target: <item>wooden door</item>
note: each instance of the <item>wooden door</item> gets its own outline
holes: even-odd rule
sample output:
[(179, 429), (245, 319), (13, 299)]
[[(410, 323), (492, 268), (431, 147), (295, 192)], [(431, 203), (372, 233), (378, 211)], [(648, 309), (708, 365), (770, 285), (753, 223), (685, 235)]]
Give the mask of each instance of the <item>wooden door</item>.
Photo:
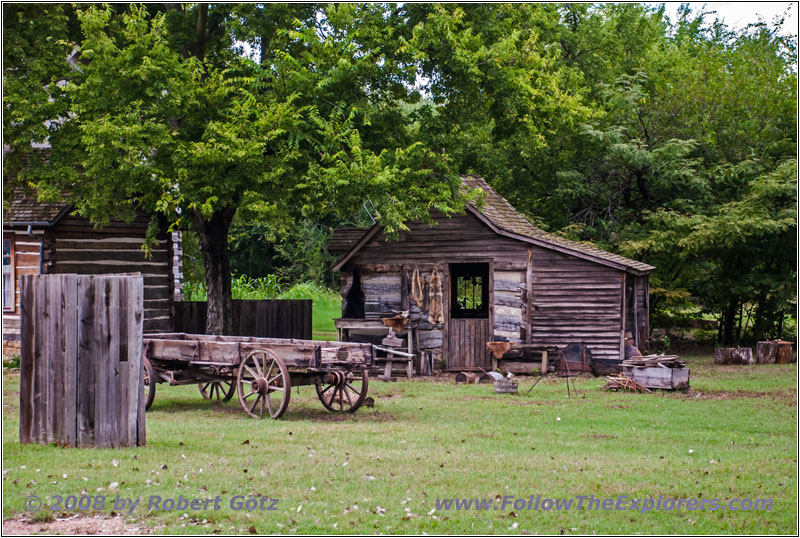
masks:
[(451, 318), (448, 331), (448, 355), (447, 370), (478, 370), (482, 368), (488, 371), (491, 367), (491, 360), (486, 345), (489, 338), (489, 319), (469, 319)]
[(486, 345), (490, 336), (490, 308), (492, 295), (490, 274), (491, 270), (490, 263), (454, 263), (449, 266), (449, 317), (447, 335), (448, 370), (468, 370), (491, 369), (491, 361)]

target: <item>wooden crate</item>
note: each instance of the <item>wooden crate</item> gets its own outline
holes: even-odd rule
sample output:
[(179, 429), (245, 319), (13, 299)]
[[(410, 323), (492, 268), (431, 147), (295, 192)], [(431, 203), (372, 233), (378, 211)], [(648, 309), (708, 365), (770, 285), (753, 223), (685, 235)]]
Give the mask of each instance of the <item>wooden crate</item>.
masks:
[(48, 275), (25, 275), (20, 280), (21, 328), (20, 393), (20, 442), (69, 446), (110, 448), (145, 445), (144, 387), (142, 374), (143, 280), (141, 276), (52, 274)]
[(505, 380), (494, 380), (494, 392), (499, 394), (504, 393), (516, 394), (518, 391), (518, 383), (513, 382)]
[(685, 368), (643, 367), (629, 366), (623, 366), (623, 374), (631, 378), (644, 387), (651, 388), (672, 390), (689, 388), (690, 370)]

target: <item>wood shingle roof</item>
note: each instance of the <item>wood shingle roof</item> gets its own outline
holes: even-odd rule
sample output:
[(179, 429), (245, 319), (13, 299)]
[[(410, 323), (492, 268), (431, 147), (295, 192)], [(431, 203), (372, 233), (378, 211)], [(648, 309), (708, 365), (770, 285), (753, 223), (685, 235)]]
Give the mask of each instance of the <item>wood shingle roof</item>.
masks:
[(491, 188), (485, 180), (478, 176), (462, 176), (462, 181), (464, 185), (472, 189), (481, 189), (485, 194), (482, 205), (478, 209), (475, 205), (470, 205), (470, 210), (483, 216), (499, 233), (524, 240), (528, 239), (544, 246), (559, 247), (558, 250), (572, 251), (598, 261), (625, 267), (639, 273), (646, 273), (652, 271), (655, 267), (620, 255), (608, 252), (587, 244), (567, 239), (540, 229), (532, 224), (503, 197)]

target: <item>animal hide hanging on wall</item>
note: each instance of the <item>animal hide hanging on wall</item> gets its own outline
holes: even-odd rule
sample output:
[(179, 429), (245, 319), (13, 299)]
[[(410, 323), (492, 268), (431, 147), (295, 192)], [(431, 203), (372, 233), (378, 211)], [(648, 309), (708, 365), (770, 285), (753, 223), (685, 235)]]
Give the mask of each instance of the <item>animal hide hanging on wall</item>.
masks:
[(414, 268), (412, 275), (412, 297), (418, 307), (422, 307), (423, 299), (423, 291), (418, 268)]
[(428, 320), (431, 324), (441, 324), (444, 322), (443, 309), (443, 296), (441, 279), (436, 268), (434, 268), (430, 279), (430, 310)]

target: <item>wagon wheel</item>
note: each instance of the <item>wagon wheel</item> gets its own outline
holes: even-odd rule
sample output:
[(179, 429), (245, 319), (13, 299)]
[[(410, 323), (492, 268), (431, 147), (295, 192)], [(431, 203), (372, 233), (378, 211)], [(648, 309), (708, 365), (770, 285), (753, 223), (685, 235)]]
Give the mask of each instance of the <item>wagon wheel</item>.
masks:
[(343, 381), (339, 383), (320, 384), (316, 384), (316, 391), (318, 396), (324, 407), (333, 412), (355, 412), (363, 403), (367, 395), (368, 389), (368, 370), (365, 368), (358, 372), (344, 372)]
[(236, 383), (237, 391), (240, 404), (248, 415), (255, 418), (261, 418), (267, 410), (270, 416), (275, 419), (280, 418), (286, 410), (289, 404), (291, 388), (290, 376), (283, 360), (272, 351), (268, 349), (261, 349), (250, 352), (239, 366)]
[(226, 402), (230, 400), (235, 392), (236, 386), (235, 380), (232, 377), (230, 380), (222, 381), (206, 381), (208, 382), (198, 384), (199, 390), (204, 399), (210, 399), (216, 402)]
[(151, 406), (154, 400), (156, 389), (156, 384), (152, 366), (148, 358), (143, 358), (143, 364), (144, 370), (143, 375), (143, 379), (145, 402), (145, 410), (148, 410)]

